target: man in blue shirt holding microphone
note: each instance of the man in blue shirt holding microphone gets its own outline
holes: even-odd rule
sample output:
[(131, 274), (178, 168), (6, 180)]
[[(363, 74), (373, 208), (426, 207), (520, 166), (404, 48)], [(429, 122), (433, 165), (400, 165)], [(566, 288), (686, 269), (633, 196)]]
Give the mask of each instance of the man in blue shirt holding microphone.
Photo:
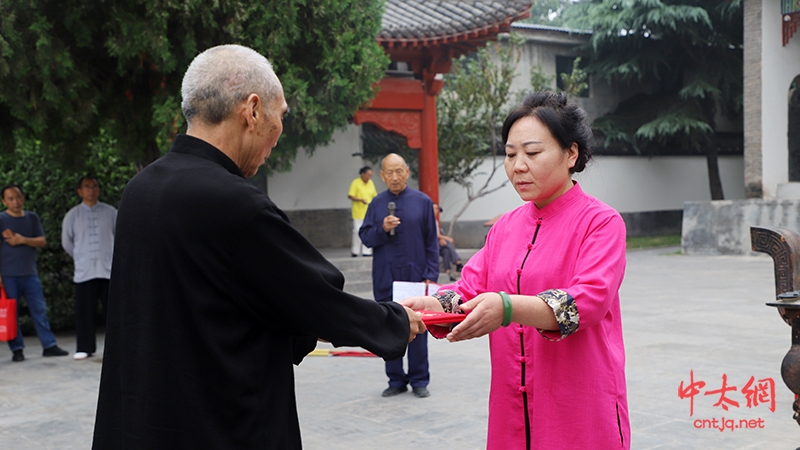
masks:
[[(379, 302), (392, 302), (392, 281), (428, 282), (437, 283), (439, 271), (439, 252), (438, 237), (431, 199), (425, 194), (406, 185), (410, 170), (404, 159), (398, 154), (389, 154), (382, 161), (380, 176), (389, 189), (375, 196), (369, 206), (359, 235), (363, 244), (373, 249), (372, 277), (375, 300)], [(407, 351), (408, 371), (404, 371), (402, 358), (386, 362), (386, 373), (389, 379), (389, 387), (383, 391), (382, 396), (391, 397), (407, 391), (407, 385), (411, 385), (414, 395), (418, 397), (430, 396), (427, 386), (429, 382), (427, 334), (422, 334), (409, 344)]]

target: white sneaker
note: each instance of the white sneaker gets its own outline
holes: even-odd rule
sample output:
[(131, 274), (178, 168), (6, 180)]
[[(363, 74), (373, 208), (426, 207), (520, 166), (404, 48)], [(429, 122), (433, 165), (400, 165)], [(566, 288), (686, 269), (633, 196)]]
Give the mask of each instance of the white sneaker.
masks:
[(75, 352), (73, 356), (73, 359), (76, 360), (82, 360), (86, 359), (90, 356), (88, 353), (84, 352)]

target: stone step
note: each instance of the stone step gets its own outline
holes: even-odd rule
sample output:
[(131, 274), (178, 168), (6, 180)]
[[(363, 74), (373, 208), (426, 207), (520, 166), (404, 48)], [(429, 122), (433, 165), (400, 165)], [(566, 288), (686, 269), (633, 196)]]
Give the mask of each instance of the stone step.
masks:
[(360, 270), (356, 271), (352, 270), (344, 270), (342, 272), (347, 282), (353, 282), (353, 283), (366, 281), (371, 282), (372, 278), (371, 270)]
[(344, 291), (363, 298), (373, 299), (372, 286), (372, 257), (329, 257), (329, 261), (341, 271), (345, 278)]
[(345, 280), (344, 291), (350, 293), (363, 293), (365, 292), (371, 294), (368, 296), (372, 297), (372, 281), (368, 280), (357, 282), (353, 282), (346, 278)]
[[(374, 299), (372, 289), (372, 284), (371, 280), (356, 282), (351, 281), (348, 277), (346, 279), (344, 287), (344, 291), (364, 298)], [(451, 283), (451, 282), (447, 274), (441, 273), (438, 280), (438, 285), (443, 285)]]
[[(357, 296), (368, 299), (374, 299), (372, 288), (372, 257), (348, 257), (338, 256), (336, 257), (328, 257), (328, 260), (341, 271), (345, 278), (344, 291)], [(467, 249), (463, 250), (459, 249), (459, 253), (464, 263), (478, 250)], [(448, 275), (444, 273), (439, 274), (438, 284), (442, 285), (450, 283)]]
[(374, 300), (374, 296), (372, 291), (349, 291), (346, 286), (345, 291), (345, 292), (349, 293), (358, 297), (369, 300)]
[(371, 272), (372, 266), (372, 257), (333, 257), (328, 260), (335, 265), (342, 272), (365, 270)]

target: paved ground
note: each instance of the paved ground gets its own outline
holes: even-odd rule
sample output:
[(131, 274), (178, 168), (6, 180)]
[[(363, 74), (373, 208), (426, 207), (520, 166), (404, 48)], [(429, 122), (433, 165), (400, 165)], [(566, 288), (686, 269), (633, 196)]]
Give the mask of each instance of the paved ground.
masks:
[[(767, 256), (683, 256), (673, 248), (629, 251), (627, 275), (622, 291), (633, 449), (792, 449), (800, 447), (800, 428), (791, 418), (792, 395), (780, 379), (780, 363), (790, 345), (790, 328), (782, 322), (776, 311), (763, 305), (774, 296), (773, 264)], [(430, 340), (431, 397), (421, 400), (407, 393), (387, 400), (379, 396), (385, 385), (382, 361), (377, 358), (310, 356), (296, 369), (298, 406), (305, 448), (311, 450), (392, 450), (447, 447), (467, 450), (484, 448), (489, 375), (487, 339), (480, 339), (459, 344)], [(86, 449), (90, 446), (101, 358), (77, 362), (68, 357), (43, 359), (37, 338), (27, 338), (26, 362), (12, 364), (7, 346), (0, 344), (0, 449)], [(743, 390), (750, 378), (775, 381), (775, 412), (770, 411), (768, 396), (760, 398), (765, 402), (749, 407)], [(690, 418), (690, 400), (678, 397), (680, 383), (687, 387), (693, 372), (693, 380), (707, 383), (694, 398), (694, 413)], [(725, 409), (715, 405), (720, 394), (704, 394), (722, 388), (723, 376), (737, 390), (728, 392), (726, 397), (740, 405)], [(59, 335), (59, 345), (74, 352), (74, 337)], [(720, 431), (720, 422), (740, 427)]]

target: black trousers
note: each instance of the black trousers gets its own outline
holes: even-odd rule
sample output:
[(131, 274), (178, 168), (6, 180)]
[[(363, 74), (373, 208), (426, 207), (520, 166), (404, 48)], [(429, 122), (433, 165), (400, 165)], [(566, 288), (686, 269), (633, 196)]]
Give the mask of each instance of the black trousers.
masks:
[(75, 283), (75, 308), (77, 352), (85, 352), (91, 354), (96, 352), (96, 330), (98, 317), (97, 308), (97, 300), (99, 299), (102, 305), (102, 311), (103, 317), (106, 313), (108, 299), (109, 283), (109, 279), (93, 279), (80, 283)]

